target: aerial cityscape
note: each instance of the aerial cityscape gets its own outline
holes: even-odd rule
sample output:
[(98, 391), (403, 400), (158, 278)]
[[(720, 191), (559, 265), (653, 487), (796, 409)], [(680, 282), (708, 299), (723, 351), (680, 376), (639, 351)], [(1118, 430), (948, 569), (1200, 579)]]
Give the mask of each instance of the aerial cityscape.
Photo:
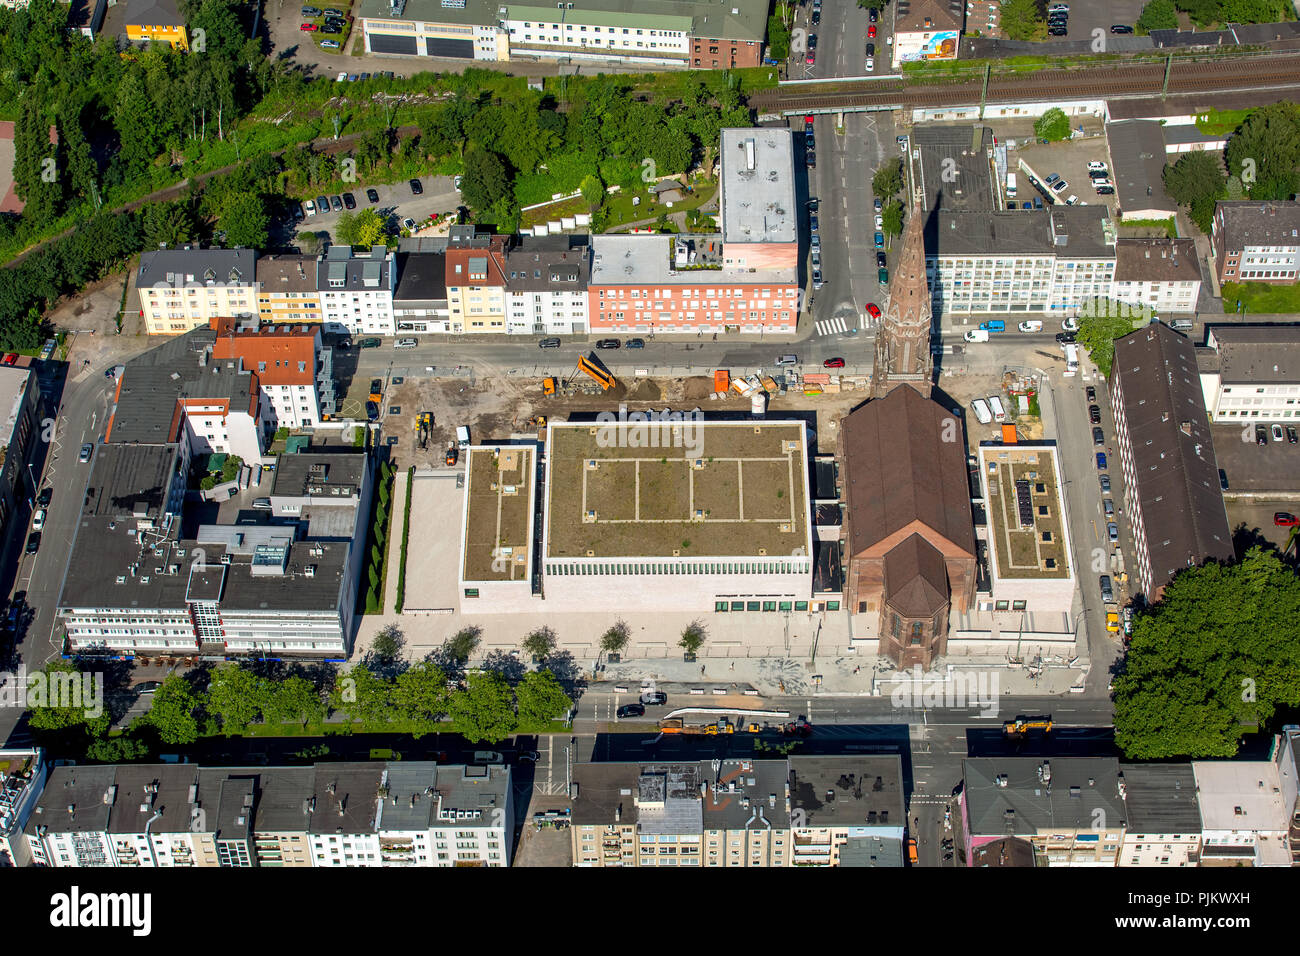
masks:
[[(735, 867), (1211, 869), (1300, 865), (1300, 0), (586, 0), (530, 6), (472, 0), (355, 0), (326, 9), (278, 0), (0, 0), (0, 507), (0, 868)], [(1228, 898), (1188, 906), (1185, 927), (1250, 928), (1252, 909)], [(74, 926), (98, 905), (73, 885), (50, 924)], [(1158, 897), (1140, 896), (1110, 915), (1168, 918)]]

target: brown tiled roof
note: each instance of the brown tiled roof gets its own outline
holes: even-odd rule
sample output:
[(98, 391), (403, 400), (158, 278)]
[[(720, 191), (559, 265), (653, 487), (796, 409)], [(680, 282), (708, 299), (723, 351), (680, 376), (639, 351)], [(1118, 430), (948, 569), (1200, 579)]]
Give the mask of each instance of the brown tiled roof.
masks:
[[(847, 481), (845, 490), (850, 530), (850, 556), (858, 555), (916, 522), (934, 533), (925, 535), (936, 548), (940, 537), (959, 550), (973, 556), (976, 550), (961, 424), (946, 409), (907, 386), (899, 386), (882, 399), (873, 400), (851, 413), (844, 421), (842, 433)], [(945, 442), (945, 435), (956, 438)]]
[(1119, 239), (1116, 244), (1116, 281), (1181, 282), (1198, 282), (1201, 278), (1193, 240), (1160, 238), (1156, 239)]
[(314, 381), (316, 328), (311, 326), (263, 326), (259, 331), (221, 335), (216, 340), (213, 354), (215, 359), (241, 358), (244, 368), (254, 372), (260, 385), (311, 385)]
[(909, 618), (931, 618), (947, 603), (949, 591), (944, 557), (919, 534), (914, 534), (889, 551), (885, 558), (885, 600), (894, 611)]

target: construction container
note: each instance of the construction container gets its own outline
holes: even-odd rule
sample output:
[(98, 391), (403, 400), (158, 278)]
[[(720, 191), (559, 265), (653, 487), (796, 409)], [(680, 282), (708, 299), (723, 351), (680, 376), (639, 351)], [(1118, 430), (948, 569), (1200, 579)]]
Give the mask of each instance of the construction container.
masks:
[(726, 393), (730, 387), (730, 375), (728, 370), (716, 370), (714, 374), (714, 393)]

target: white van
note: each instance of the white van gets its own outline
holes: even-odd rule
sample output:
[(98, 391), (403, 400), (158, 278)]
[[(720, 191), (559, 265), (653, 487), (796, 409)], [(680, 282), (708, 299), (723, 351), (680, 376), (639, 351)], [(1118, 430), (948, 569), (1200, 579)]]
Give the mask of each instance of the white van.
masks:
[(994, 420), (999, 423), (1006, 422), (1006, 416), (1004, 408), (999, 397), (995, 396), (990, 396), (988, 401), (991, 408)]
[(1064, 347), (1066, 363), (1066, 368), (1064, 375), (1068, 377), (1076, 375), (1078, 370), (1078, 347), (1073, 344), (1066, 344)]
[(989, 331), (982, 329), (974, 329), (964, 333), (964, 340), (969, 343), (989, 342)]
[(1008, 171), (1006, 179), (1007, 186), (1006, 190), (1006, 194), (1009, 199), (1014, 199), (1017, 195), (1017, 179), (1016, 172)]
[(970, 404), (979, 423), (985, 425), (992, 423), (992, 416), (987, 403), (982, 399), (976, 399)]
[(469, 447), (470, 441), (470, 434), (467, 426), (458, 426), (456, 430), (458, 445), (461, 449)]

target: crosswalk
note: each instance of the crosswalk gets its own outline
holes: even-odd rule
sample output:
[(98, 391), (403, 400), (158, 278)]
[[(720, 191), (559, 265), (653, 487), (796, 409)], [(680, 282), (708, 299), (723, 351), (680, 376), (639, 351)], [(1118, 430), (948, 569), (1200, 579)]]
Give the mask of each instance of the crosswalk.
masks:
[(837, 317), (832, 319), (820, 320), (815, 323), (816, 332), (820, 336), (827, 336), (841, 334), (848, 330), (849, 326), (847, 320), (841, 317)]

